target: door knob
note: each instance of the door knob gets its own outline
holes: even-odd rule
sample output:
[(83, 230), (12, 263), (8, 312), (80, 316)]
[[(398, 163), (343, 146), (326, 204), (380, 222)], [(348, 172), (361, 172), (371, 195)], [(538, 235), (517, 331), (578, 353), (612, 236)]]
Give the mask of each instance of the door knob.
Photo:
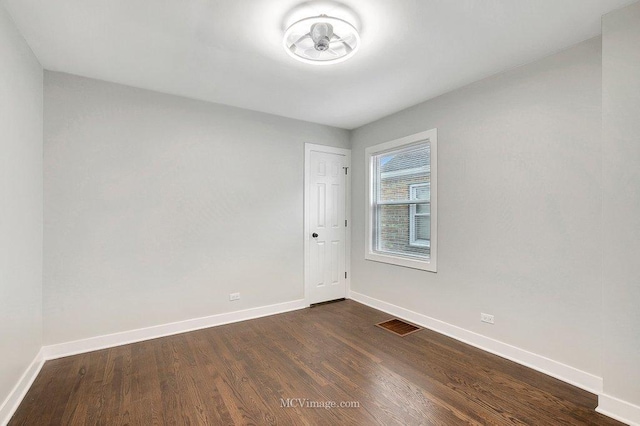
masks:
[(318, 236), (318, 234), (314, 232), (312, 235), (313, 238), (317, 238)]

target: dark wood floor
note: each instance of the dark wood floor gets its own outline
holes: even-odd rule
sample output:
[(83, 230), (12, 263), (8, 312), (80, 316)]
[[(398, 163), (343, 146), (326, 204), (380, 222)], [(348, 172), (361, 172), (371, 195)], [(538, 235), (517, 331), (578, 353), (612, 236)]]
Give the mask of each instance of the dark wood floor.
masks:
[[(596, 396), (537, 372), (428, 330), (401, 337), (374, 326), (390, 316), (352, 301), (345, 301), (303, 310), (64, 358), (47, 362), (11, 421), (11, 425), (64, 425), (68, 424), (139, 425), (155, 424), (198, 425), (249, 424), (403, 424), (455, 425), (462, 424), (530, 424), (534, 425), (587, 424), (608, 425), (621, 424), (594, 412)], [(321, 408), (327, 401), (360, 403), (356, 408)], [(281, 407), (288, 398), (307, 400), (290, 402), (291, 407)]]

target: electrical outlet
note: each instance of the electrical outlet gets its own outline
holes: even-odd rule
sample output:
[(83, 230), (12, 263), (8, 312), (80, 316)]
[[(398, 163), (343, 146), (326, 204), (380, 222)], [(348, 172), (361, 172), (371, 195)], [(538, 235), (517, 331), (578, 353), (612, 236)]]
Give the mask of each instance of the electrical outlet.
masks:
[(231, 293), (229, 296), (229, 300), (231, 301), (235, 301), (240, 299), (240, 293)]
[(494, 316), (489, 314), (483, 313), (481, 313), (481, 321), (486, 323), (493, 324), (494, 324)]

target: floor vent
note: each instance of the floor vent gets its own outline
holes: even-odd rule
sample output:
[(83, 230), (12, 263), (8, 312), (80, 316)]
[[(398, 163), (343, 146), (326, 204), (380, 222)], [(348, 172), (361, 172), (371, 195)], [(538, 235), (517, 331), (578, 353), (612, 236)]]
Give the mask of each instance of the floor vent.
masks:
[(394, 319), (389, 320), (376, 324), (376, 326), (380, 327), (397, 335), (403, 337), (415, 332), (421, 330), (422, 328), (406, 322), (399, 319), (394, 318)]
[(311, 308), (328, 304), (330, 304), (346, 300), (345, 298), (342, 298), (338, 299), (322, 302), (311, 304), (310, 305)]

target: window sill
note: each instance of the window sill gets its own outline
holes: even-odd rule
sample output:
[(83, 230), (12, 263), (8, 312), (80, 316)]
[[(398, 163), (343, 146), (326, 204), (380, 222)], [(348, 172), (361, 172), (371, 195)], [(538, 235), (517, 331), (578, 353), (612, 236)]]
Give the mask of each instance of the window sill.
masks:
[(431, 272), (437, 272), (436, 264), (433, 258), (426, 260), (413, 259), (386, 254), (372, 253), (365, 253), (365, 259), (367, 260), (415, 269)]

